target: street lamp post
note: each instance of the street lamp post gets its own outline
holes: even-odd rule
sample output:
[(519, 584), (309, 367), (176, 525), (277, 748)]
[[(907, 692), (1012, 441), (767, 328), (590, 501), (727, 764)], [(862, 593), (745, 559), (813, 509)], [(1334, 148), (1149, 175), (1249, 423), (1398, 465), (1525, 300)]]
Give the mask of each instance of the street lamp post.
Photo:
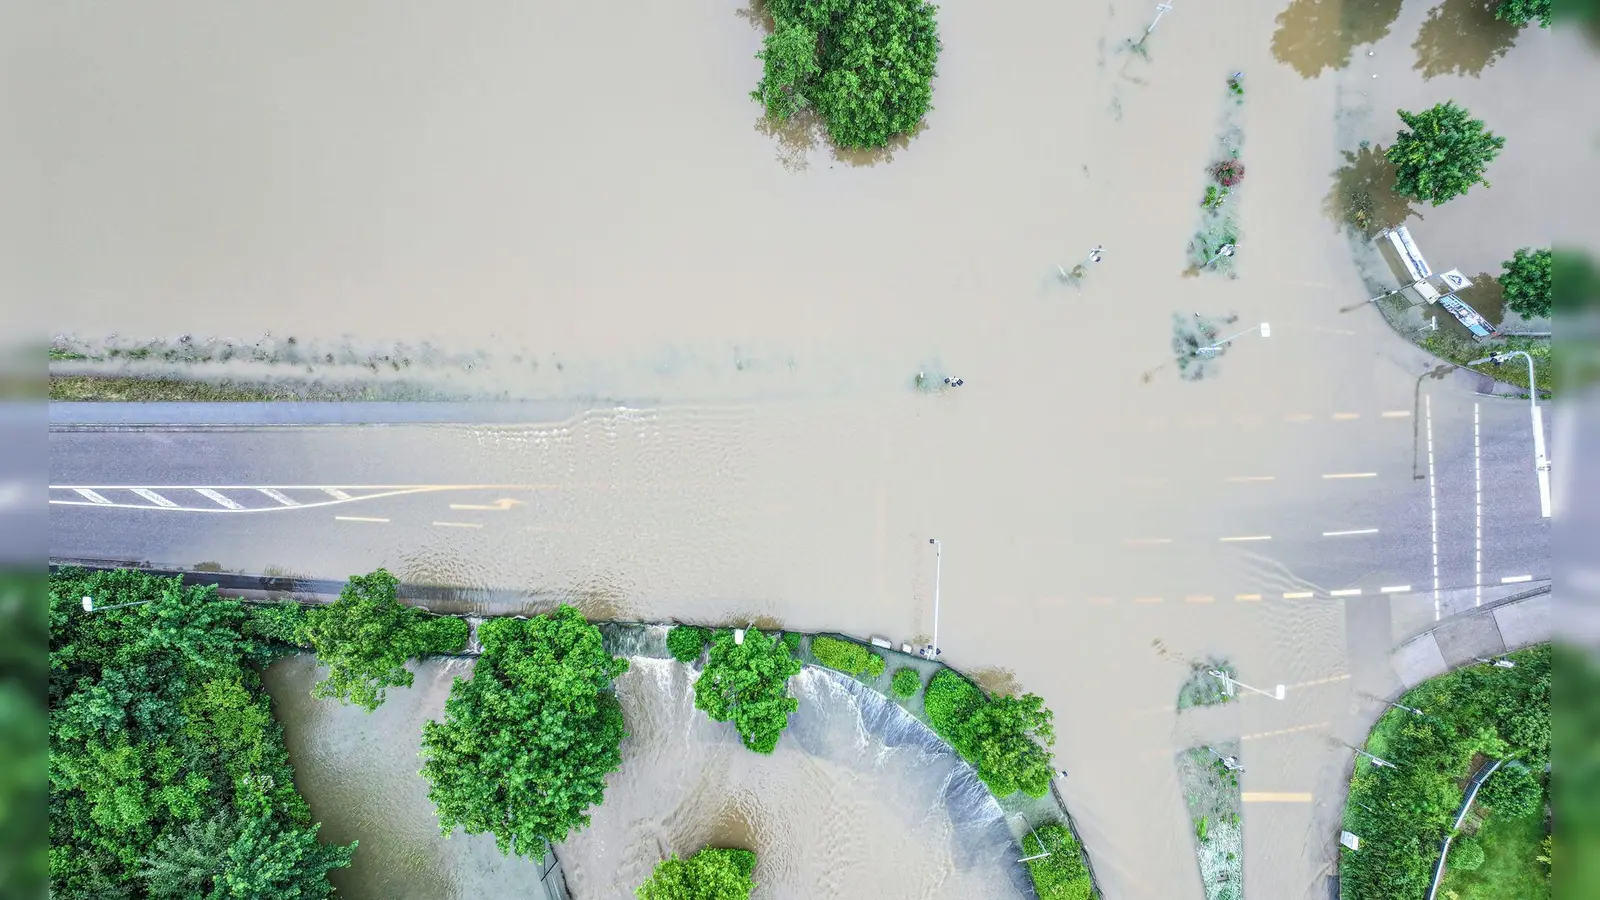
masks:
[(1225, 338), (1205, 348), (1196, 349), (1195, 356), (1216, 356), (1216, 352), (1253, 331), (1261, 331), (1262, 338), (1270, 338), (1272, 334), (1272, 324), (1265, 322), (1253, 328), (1247, 328), (1236, 335)]
[(1378, 700), (1380, 703), (1406, 711), (1418, 716), (1425, 716), (1426, 714), (1420, 709), (1412, 707), (1396, 702), (1391, 701), (1369, 694), (1368, 696), (1372, 699)]
[(1157, 10), (1157, 14), (1155, 18), (1147, 29), (1146, 36), (1151, 33), (1159, 22), (1162, 16), (1167, 12), (1173, 9), (1171, 4), (1162, 2), (1158, 4)]
[(1221, 258), (1226, 257), (1232, 257), (1236, 250), (1236, 245), (1230, 243), (1222, 245), (1216, 254), (1209, 259), (1201, 268), (1207, 268)]
[(1499, 365), (1511, 356), (1521, 355), (1526, 360), (1528, 368), (1530, 411), (1534, 444), (1536, 471), (1540, 499), (1541, 517), (1547, 518), (1551, 517), (1550, 463), (1546, 456), (1542, 411), (1538, 404), (1534, 362), (1530, 354), (1520, 350), (1493, 353), (1487, 357), (1472, 361), (1467, 365), (1474, 366), (1486, 363)]
[(1356, 753), (1371, 760), (1377, 766), (1395, 769), (1399, 768), (1396, 764), (1380, 758), (1368, 752), (1358, 748), (1350, 747)]
[(98, 607), (94, 605), (93, 598), (89, 596), (84, 596), (81, 601), (82, 607), (85, 613), (89, 613), (134, 606), (152, 602), (152, 600), (148, 600), (131, 602)]
[(1234, 685), (1280, 701), (1285, 698), (1286, 688), (1283, 684), (1276, 685), (1274, 691), (1270, 692), (1252, 687), (1237, 680), (1227, 673), (1220, 670), (1210, 670), (1209, 674), (1222, 680), (1225, 693), (1232, 697)]
[(936, 570), (935, 577), (935, 602), (933, 636), (932, 641), (928, 647), (924, 648), (922, 655), (927, 659), (935, 659), (940, 653), (938, 642), (938, 632), (940, 601), (940, 585), (942, 558), (942, 542), (938, 539), (930, 538), (929, 543), (935, 547)]
[(1496, 667), (1510, 669), (1516, 667), (1516, 663), (1512, 660), (1500, 658), (1475, 658), (1475, 661)]

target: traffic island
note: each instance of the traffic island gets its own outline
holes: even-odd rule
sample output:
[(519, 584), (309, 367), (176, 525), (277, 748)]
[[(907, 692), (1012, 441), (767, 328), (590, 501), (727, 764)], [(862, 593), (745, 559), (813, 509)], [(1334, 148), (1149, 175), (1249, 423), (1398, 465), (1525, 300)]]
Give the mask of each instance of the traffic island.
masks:
[(1239, 780), (1238, 742), (1227, 743), (1185, 750), (1176, 757), (1179, 782), (1184, 794), (1195, 837), (1195, 850), (1206, 900), (1240, 900), (1242, 896), (1242, 798)]
[(1228, 78), (1220, 129), (1210, 163), (1207, 167), (1208, 182), (1200, 204), (1200, 222), (1188, 246), (1190, 267), (1184, 274), (1192, 277), (1204, 272), (1217, 272), (1236, 279), (1233, 259), (1240, 236), (1234, 193), (1246, 174), (1241, 160), (1242, 134), (1239, 117), (1245, 94), (1242, 72), (1235, 72)]
[(1212, 673), (1219, 672), (1231, 679), (1236, 679), (1237, 672), (1230, 662), (1220, 658), (1212, 657), (1191, 664), (1190, 678), (1179, 688), (1177, 708), (1181, 710), (1200, 706), (1219, 705), (1231, 702), (1235, 699), (1226, 689), (1226, 682)]

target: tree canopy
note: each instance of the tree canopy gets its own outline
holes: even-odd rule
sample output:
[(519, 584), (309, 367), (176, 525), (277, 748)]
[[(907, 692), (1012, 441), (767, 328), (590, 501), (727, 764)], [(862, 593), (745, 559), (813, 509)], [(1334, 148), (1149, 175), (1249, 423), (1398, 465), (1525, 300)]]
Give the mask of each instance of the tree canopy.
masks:
[(381, 568), (368, 575), (351, 577), (336, 602), (307, 612), (306, 635), (320, 662), (329, 668), (329, 676), (312, 687), (313, 697), (334, 699), (373, 711), (385, 700), (387, 686), (410, 687), (414, 676), (404, 665), (408, 659), (433, 654), (456, 652), (465, 647), (470, 626), (461, 619), (429, 615), (426, 611), (402, 605), (396, 598), (397, 578)]
[(1489, 162), (1493, 161), (1505, 145), (1505, 140), (1487, 130), (1482, 120), (1471, 119), (1466, 110), (1449, 100), (1419, 113), (1398, 110), (1398, 115), (1411, 130), (1402, 130), (1384, 155), (1396, 169), (1395, 190), (1400, 195), (1437, 206), (1465, 193), (1476, 184), (1490, 185), (1483, 175)]
[(1537, 19), (1542, 27), (1547, 28), (1551, 27), (1552, 7), (1552, 0), (1500, 0), (1495, 12), (1495, 18), (1522, 26)]
[(740, 849), (705, 848), (684, 860), (674, 855), (658, 863), (651, 877), (635, 891), (639, 900), (748, 900), (755, 883), (751, 879), (756, 861), (755, 853)]
[(428, 781), (443, 833), (448, 834), (458, 825), (470, 834), (492, 833), (501, 852), (542, 859), (548, 846), (589, 821), (586, 809), (602, 802), (606, 776), (621, 766), (620, 744), (625, 734), (622, 710), (612, 690), (613, 679), (627, 670), (628, 662), (605, 652), (599, 630), (586, 622), (575, 608), (563, 604), (551, 613), (530, 619), (492, 619), (479, 628), (483, 651), (470, 679), (455, 679), (442, 720), (424, 723), (422, 774)]
[(780, 637), (752, 630), (745, 633), (742, 643), (735, 643), (732, 632), (721, 632), (713, 640), (706, 665), (695, 684), (695, 705), (716, 721), (732, 721), (746, 747), (759, 753), (772, 753), (788, 722), (788, 715), (798, 709), (798, 701), (787, 693), (787, 680), (803, 668)]
[(1551, 249), (1522, 248), (1515, 251), (1512, 259), (1503, 263), (1503, 271), (1498, 281), (1503, 290), (1506, 307), (1527, 318), (1539, 318), (1551, 316), (1553, 281), (1552, 273), (1553, 258)]
[[(136, 571), (61, 570), (50, 577), (50, 679), (48, 691), (50, 739), (49, 869), (55, 897), (324, 898), (331, 894), (327, 871), (347, 865), (356, 847), (321, 844), (309, 809), (295, 788), (281, 732), (259, 679), (259, 667), (286, 648), (269, 637), (296, 614), (283, 607), (268, 607), (263, 614), (217, 595), (215, 587), (184, 587), (178, 578), (160, 578)], [(85, 614), (79, 602), (90, 595), (101, 609)], [(122, 603), (140, 604), (120, 609), (103, 608)]]
[(883, 147), (893, 136), (911, 131), (931, 107), (931, 84), (940, 47), (935, 19), (936, 7), (921, 0), (769, 0), (767, 7), (775, 26), (758, 57), (764, 61), (764, 75), (751, 96), (763, 104), (767, 117), (782, 121), (809, 107), (822, 117), (835, 144), (849, 148)]
[(1053, 713), (1043, 706), (1042, 698), (1030, 693), (1019, 697), (986, 697), (978, 688), (948, 668), (935, 675), (925, 691), (925, 710), (936, 732), (949, 741), (956, 751), (976, 768), (979, 777), (997, 797), (1006, 797), (1020, 790), (1032, 797), (1042, 797), (1048, 790), (1052, 775), (1050, 747), (1054, 742)]

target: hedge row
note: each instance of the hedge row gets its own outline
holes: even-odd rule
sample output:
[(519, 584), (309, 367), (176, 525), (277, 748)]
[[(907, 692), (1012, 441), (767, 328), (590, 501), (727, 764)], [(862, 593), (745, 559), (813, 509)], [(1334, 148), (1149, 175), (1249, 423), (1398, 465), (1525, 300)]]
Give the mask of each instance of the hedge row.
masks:
[(1041, 826), (1024, 837), (1023, 846), (1026, 857), (1048, 852), (1049, 856), (1026, 863), (1034, 884), (1039, 900), (1088, 900), (1095, 895), (1089, 871), (1082, 857), (1081, 847), (1067, 827), (1057, 823), (1050, 823)]
[(865, 675), (871, 678), (881, 676), (887, 666), (882, 656), (854, 642), (825, 636), (818, 636), (812, 639), (811, 653), (821, 664), (854, 676)]

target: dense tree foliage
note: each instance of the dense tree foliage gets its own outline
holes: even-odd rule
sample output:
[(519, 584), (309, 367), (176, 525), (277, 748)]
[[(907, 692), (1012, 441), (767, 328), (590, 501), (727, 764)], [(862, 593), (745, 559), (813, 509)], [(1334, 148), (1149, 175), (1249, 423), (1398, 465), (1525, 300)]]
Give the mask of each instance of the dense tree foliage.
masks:
[(882, 656), (853, 641), (824, 636), (818, 636), (812, 639), (810, 650), (815, 659), (825, 666), (856, 676), (864, 675), (875, 678), (884, 672), (886, 664)]
[(571, 829), (588, 824), (587, 808), (602, 803), (606, 776), (621, 766), (620, 744), (625, 734), (622, 710), (612, 690), (612, 680), (628, 669), (627, 660), (610, 656), (603, 647), (600, 631), (565, 604), (549, 614), (529, 619), (492, 619), (478, 629), (483, 650), (470, 679), (456, 678), (441, 721), (424, 723), (423, 771), (445, 835), (459, 825), (468, 833), (493, 833), (501, 852), (542, 859), (549, 843), (563, 841)]
[(894, 694), (903, 699), (913, 697), (922, 686), (921, 675), (916, 669), (908, 666), (897, 669), (892, 679), (891, 687)]
[(1537, 811), (1543, 799), (1544, 790), (1537, 775), (1526, 766), (1514, 761), (1503, 766), (1488, 778), (1480, 789), (1476, 802), (1480, 805), (1488, 807), (1494, 816), (1521, 817), (1529, 815)]
[(1484, 848), (1476, 838), (1470, 837), (1463, 837), (1452, 841), (1447, 863), (1450, 868), (1465, 871), (1473, 871), (1482, 866), (1486, 856)]
[[(1361, 837), (1360, 851), (1342, 851), (1341, 889), (1347, 900), (1383, 900), (1424, 895), (1443, 839), (1462, 800), (1464, 780), (1483, 759), (1516, 759), (1534, 771), (1542, 770), (1550, 754), (1550, 646), (1544, 645), (1510, 655), (1517, 665), (1510, 669), (1476, 664), (1428, 681), (1405, 695), (1401, 703), (1426, 710), (1426, 717), (1392, 709), (1375, 727), (1367, 750), (1397, 765), (1398, 769), (1380, 768), (1359, 760), (1345, 810), (1345, 828)], [(1502, 776), (1496, 772), (1485, 785)]]
[(831, 138), (843, 148), (883, 147), (893, 136), (911, 131), (931, 107), (931, 84), (940, 47), (933, 5), (919, 0), (769, 0), (767, 7), (775, 26), (759, 56), (764, 61), (764, 75), (751, 97), (762, 103), (768, 117), (783, 121), (806, 107), (814, 109), (826, 122)]
[(49, 736), (46, 702), (49, 680), (48, 658), (37, 651), (49, 642), (47, 605), (40, 600), (47, 593), (44, 573), (23, 569), (0, 572), (0, 762), (0, 881), (19, 898), (45, 897), (49, 880), (48, 855), (41, 839), (48, 829), (48, 781), (38, 776), (48, 768)]
[(1506, 141), (1487, 130), (1482, 120), (1471, 119), (1466, 110), (1449, 100), (1419, 113), (1398, 110), (1398, 115), (1411, 130), (1402, 130), (1384, 155), (1395, 167), (1395, 191), (1405, 197), (1439, 206), (1478, 184), (1489, 185), (1483, 175), (1488, 163), (1495, 160)]
[(709, 630), (698, 626), (688, 625), (677, 625), (670, 629), (667, 636), (667, 647), (672, 656), (680, 662), (691, 663), (698, 659), (711, 635)]
[(1500, 0), (1495, 12), (1496, 18), (1519, 25), (1524, 25), (1537, 19), (1542, 27), (1547, 28), (1551, 27), (1552, 7), (1552, 0)]
[(1089, 900), (1093, 895), (1092, 879), (1083, 858), (1080, 845), (1066, 826), (1058, 823), (1049, 823), (1039, 827), (1024, 837), (1023, 844), (1024, 855), (1030, 857), (1048, 853), (1044, 858), (1030, 860), (1027, 864), (1038, 897), (1042, 900)]
[[(214, 587), (184, 587), (178, 578), (159, 578), (140, 572), (63, 570), (50, 578), (50, 874), (53, 894), (60, 897), (321, 898), (331, 895), (327, 871), (347, 865), (355, 848), (319, 844), (309, 809), (295, 789), (281, 732), (259, 679), (259, 666), (286, 648), (272, 638), (296, 614), (275, 606), (254, 614), (238, 601), (219, 598)], [(81, 597), (92, 596), (101, 610), (84, 613)], [(118, 603), (139, 603), (122, 609), (104, 609)]]
[(635, 891), (639, 900), (748, 900), (755, 883), (751, 879), (757, 857), (750, 851), (739, 849), (705, 848), (685, 860), (672, 856), (658, 864), (649, 880)]
[(1553, 258), (1552, 251), (1548, 248), (1536, 250), (1521, 248), (1514, 252), (1513, 259), (1503, 262), (1503, 271), (1498, 280), (1503, 290), (1506, 307), (1527, 318), (1549, 317), (1552, 307), (1553, 278), (1552, 274)]
[(716, 721), (732, 721), (746, 747), (759, 753), (772, 753), (788, 722), (788, 715), (798, 709), (798, 701), (788, 694), (787, 681), (803, 667), (780, 637), (752, 630), (745, 633), (742, 643), (736, 643), (732, 632), (719, 632), (712, 642), (707, 664), (695, 684), (695, 705)]
[(1049, 748), (1054, 743), (1053, 716), (1036, 694), (990, 698), (958, 674), (947, 669), (935, 675), (925, 691), (925, 710), (935, 730), (977, 769), (978, 775), (995, 795), (1003, 798), (1019, 790), (1038, 798), (1048, 792), (1052, 773)]
[(351, 577), (336, 602), (307, 612), (306, 635), (320, 662), (328, 667), (329, 676), (312, 687), (313, 696), (357, 705), (371, 712), (384, 702), (387, 686), (410, 687), (414, 676), (404, 666), (408, 659), (434, 654), (457, 652), (465, 648), (470, 628), (464, 620), (430, 615), (426, 611), (402, 605), (396, 598), (397, 578), (381, 568), (368, 575)]

